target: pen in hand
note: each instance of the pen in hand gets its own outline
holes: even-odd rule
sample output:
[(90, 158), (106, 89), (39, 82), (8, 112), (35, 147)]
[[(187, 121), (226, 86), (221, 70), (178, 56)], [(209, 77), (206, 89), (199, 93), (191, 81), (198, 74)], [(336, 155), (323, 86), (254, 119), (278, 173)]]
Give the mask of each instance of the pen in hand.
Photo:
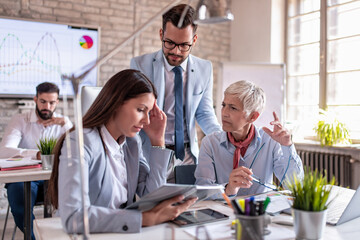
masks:
[(269, 184), (263, 183), (261, 182), (257, 176), (253, 175), (252, 176), (253, 180), (252, 181), (261, 185), (274, 191), (278, 191), (278, 189), (268, 185)]

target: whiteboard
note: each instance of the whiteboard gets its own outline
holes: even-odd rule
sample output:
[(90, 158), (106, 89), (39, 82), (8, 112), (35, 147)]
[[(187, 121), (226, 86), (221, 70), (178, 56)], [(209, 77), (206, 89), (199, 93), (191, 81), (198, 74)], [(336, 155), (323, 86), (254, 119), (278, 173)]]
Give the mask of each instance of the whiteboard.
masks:
[(285, 70), (285, 64), (270, 64), (256, 63), (252, 64), (248, 63), (230, 62), (224, 62), (220, 68), (217, 87), (216, 108), (216, 114), (220, 123), (221, 121), (221, 106), (223, 99), (225, 89), (231, 84), (240, 80), (247, 80), (254, 83), (263, 89), (266, 95), (266, 105), (264, 111), (255, 122), (255, 125), (259, 127), (265, 126), (271, 128), (270, 122), (273, 121), (273, 110), (277, 113), (281, 122), (284, 124), (286, 91)]

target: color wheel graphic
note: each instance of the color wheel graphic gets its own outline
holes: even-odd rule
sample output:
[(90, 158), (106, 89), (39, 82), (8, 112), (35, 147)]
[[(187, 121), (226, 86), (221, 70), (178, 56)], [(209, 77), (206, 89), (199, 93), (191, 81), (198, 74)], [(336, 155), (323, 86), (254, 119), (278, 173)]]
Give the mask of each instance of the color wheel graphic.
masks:
[(86, 35), (84, 35), (80, 38), (79, 42), (81, 47), (85, 49), (89, 49), (93, 46), (93, 42), (92, 38)]

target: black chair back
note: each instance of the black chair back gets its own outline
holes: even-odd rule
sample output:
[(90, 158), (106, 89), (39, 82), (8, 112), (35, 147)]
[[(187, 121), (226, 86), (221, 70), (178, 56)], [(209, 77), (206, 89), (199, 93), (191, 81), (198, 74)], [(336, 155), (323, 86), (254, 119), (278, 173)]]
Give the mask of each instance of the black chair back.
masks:
[(196, 180), (194, 174), (197, 165), (193, 164), (191, 165), (181, 165), (177, 166), (174, 168), (175, 182), (177, 184), (187, 184), (194, 185)]

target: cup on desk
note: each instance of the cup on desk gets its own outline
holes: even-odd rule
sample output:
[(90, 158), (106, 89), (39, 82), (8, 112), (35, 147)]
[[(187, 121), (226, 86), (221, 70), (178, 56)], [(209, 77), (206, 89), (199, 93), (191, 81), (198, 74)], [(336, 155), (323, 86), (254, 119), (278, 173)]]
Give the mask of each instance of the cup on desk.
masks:
[(50, 155), (41, 155), (42, 167), (43, 170), (52, 170), (53, 165), (54, 161), (54, 155), (52, 154)]
[(266, 228), (267, 226), (270, 222), (270, 217), (266, 214), (255, 216), (251, 216), (239, 214), (236, 214), (237, 222), (236, 220), (235, 233), (235, 239), (238, 240), (260, 240), (264, 239), (264, 235), (268, 234), (269, 232)]

